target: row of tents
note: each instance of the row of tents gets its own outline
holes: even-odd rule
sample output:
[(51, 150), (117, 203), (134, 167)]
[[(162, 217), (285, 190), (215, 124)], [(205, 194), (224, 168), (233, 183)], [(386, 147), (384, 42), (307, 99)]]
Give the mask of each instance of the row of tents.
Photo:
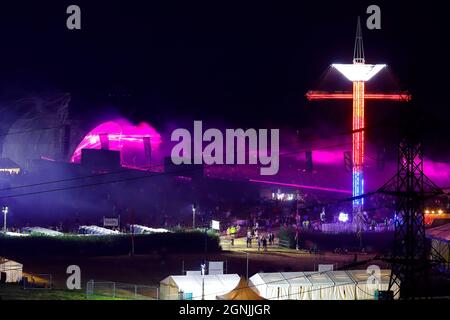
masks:
[[(17, 236), (15, 237), (32, 235), (37, 236), (46, 236), (50, 237), (63, 236), (64, 233), (50, 229), (46, 228), (38, 227), (23, 227), (20, 232), (6, 232), (6, 236)], [(117, 235), (121, 234), (119, 231), (97, 226), (93, 225), (88, 226), (80, 226), (78, 232), (81, 235), (95, 235), (102, 236)], [(166, 233), (171, 231), (161, 228), (151, 228), (146, 226), (138, 225), (130, 225), (129, 228), (130, 232), (136, 234), (143, 234)]]
[[(236, 274), (206, 275), (180, 275), (170, 276), (160, 281), (160, 298), (166, 300), (301, 300), (377, 300), (378, 292), (388, 290), (391, 270), (379, 270), (373, 274), (367, 270), (328, 271), (320, 272), (293, 272), (259, 273), (252, 276), (248, 281)], [(398, 292), (399, 288), (395, 283), (392, 291)]]

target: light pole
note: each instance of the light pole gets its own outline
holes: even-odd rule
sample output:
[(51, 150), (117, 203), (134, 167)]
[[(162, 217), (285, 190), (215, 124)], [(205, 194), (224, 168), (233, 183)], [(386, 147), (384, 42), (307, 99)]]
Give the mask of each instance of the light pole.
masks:
[(5, 207), (2, 207), (2, 212), (4, 216), (4, 218), (3, 229), (6, 234), (7, 230), (7, 216), (9, 209), (7, 206), (3, 206)]
[(202, 299), (200, 300), (205, 300), (205, 294), (204, 279), (206, 271), (206, 260), (205, 263), (201, 265), (202, 283)]
[(246, 252), (246, 278), (248, 282), (249, 267), (249, 254), (250, 253)]
[(195, 202), (192, 206), (193, 219), (192, 228), (195, 229), (195, 216), (196, 210), (196, 206)]

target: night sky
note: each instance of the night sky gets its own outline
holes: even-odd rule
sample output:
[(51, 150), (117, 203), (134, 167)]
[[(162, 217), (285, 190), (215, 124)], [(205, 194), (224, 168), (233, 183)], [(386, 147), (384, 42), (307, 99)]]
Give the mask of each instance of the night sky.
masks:
[[(304, 97), (306, 90), (322, 87), (321, 77), (332, 62), (351, 63), (357, 15), (361, 15), (365, 25), (367, 5), (378, 4), (382, 12), (382, 30), (363, 29), (367, 63), (388, 63), (390, 72), (373, 80), (373, 88), (388, 82), (397, 84), (392, 89), (410, 90), (423, 112), (421, 119), (431, 152), (437, 157), (448, 153), (450, 110), (447, 97), (448, 87), (448, 14), (443, 5), (423, 2), (419, 5), (409, 1), (370, 2), (324, 1), (213, 1), (98, 1), (19, 1), (0, 4), (0, 99), (4, 102), (35, 93), (46, 92), (72, 92), (71, 117), (83, 117), (86, 113), (99, 115), (110, 110), (117, 110), (133, 120), (147, 120), (157, 127), (176, 118), (205, 120), (218, 119), (239, 126), (255, 127), (270, 126), (301, 128), (333, 127), (337, 130), (349, 129), (351, 108), (340, 105), (308, 103)], [(66, 28), (66, 7), (77, 3), (82, 9), (82, 31), (71, 31)], [(397, 104), (373, 105), (367, 116), (398, 119), (402, 114)], [(351, 90), (351, 85), (340, 82), (343, 89)], [(336, 89), (334, 84), (327, 89)]]

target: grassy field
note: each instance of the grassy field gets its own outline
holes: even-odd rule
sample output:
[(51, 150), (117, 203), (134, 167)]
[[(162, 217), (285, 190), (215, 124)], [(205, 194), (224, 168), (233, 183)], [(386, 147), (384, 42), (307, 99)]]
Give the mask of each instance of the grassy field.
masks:
[(2, 300), (122, 300), (120, 299), (114, 299), (110, 297), (98, 296), (91, 295), (87, 297), (84, 291), (75, 291), (52, 289), (29, 289), (25, 290), (22, 286), (15, 284), (2, 284), (0, 287), (0, 296)]
[[(342, 233), (340, 234), (326, 233), (314, 231), (301, 231), (299, 234), (299, 239), (298, 243), (299, 247), (307, 250), (314, 249), (321, 251), (332, 251), (337, 248), (346, 249), (350, 251), (361, 251), (361, 245), (364, 247), (365, 251), (374, 253), (392, 246), (394, 236), (393, 232), (363, 232), (361, 241), (354, 233)], [(287, 243), (290, 248), (295, 248), (297, 242), (295, 238), (296, 232), (294, 228), (290, 227), (291, 228), (281, 228), (279, 234), (279, 238)]]

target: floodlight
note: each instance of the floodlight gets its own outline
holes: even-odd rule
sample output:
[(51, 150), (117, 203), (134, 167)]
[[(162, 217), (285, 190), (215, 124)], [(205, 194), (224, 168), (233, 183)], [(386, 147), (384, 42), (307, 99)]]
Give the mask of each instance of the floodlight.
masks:
[(214, 230), (220, 231), (220, 222), (216, 220), (212, 220), (211, 227)]
[(338, 70), (342, 74), (350, 81), (354, 82), (359, 81), (364, 81), (362, 82), (368, 81), (372, 78), (384, 68), (388, 65), (384, 64), (374, 64), (376, 65), (370, 64), (333, 64), (332, 67)]

